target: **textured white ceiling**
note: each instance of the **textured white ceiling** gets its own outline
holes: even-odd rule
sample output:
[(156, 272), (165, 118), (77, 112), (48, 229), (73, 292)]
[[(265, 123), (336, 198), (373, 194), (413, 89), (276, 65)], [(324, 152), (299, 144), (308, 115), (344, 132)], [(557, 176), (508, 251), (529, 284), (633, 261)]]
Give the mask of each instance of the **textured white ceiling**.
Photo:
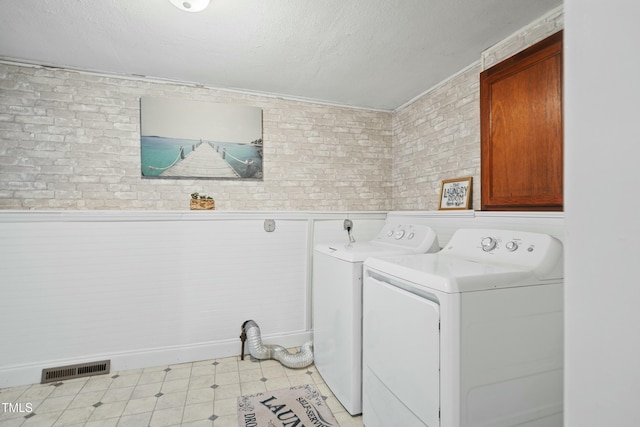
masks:
[(271, 94), (374, 109), (393, 110), (479, 59), (482, 51), (561, 4), (563, 0), (212, 0), (208, 8), (199, 13), (183, 12), (164, 0), (0, 0), (0, 58), (25, 62), (125, 75), (136, 75), (202, 84), (207, 86)]

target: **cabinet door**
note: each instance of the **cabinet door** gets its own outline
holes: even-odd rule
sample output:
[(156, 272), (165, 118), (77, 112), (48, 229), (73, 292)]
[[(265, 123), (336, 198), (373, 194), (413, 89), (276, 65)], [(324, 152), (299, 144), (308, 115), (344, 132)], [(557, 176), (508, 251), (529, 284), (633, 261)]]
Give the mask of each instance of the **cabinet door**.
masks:
[(562, 31), (480, 73), (481, 115), (481, 198), (482, 210), (563, 210), (563, 161), (562, 66)]

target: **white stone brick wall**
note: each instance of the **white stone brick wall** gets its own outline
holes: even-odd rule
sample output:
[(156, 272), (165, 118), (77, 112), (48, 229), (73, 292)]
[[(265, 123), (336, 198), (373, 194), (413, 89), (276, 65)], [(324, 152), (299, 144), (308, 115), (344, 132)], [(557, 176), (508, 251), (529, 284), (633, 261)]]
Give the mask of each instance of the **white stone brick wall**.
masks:
[(469, 176), (474, 178), (472, 195), (474, 199), (473, 206), (476, 206), (480, 159), (479, 110), (479, 66), (475, 65), (436, 88), (396, 113), (393, 122), (393, 206), (395, 210), (435, 210), (438, 206), (441, 180)]
[(394, 210), (436, 210), (439, 204), (441, 180), (471, 176), (473, 180), (472, 199), (472, 209), (480, 209), (480, 142), (479, 73), (563, 28), (563, 8), (559, 7), (510, 37), (483, 52), (479, 61), (431, 90), (413, 102), (395, 112), (393, 117), (392, 170), (393, 189), (392, 194), (392, 205)]
[[(216, 210), (387, 210), (391, 208), (391, 113), (361, 110), (217, 90), (209, 88), (6, 63), (1, 63), (0, 71), (0, 209), (68, 209), (187, 210), (190, 193), (196, 191), (211, 195), (216, 201)], [(140, 172), (139, 100), (142, 95), (256, 106), (263, 109), (264, 181), (142, 179)]]
[[(436, 210), (438, 205), (441, 180), (469, 176), (474, 177), (472, 208), (480, 208), (479, 72), (560, 30), (563, 26), (563, 8), (559, 7), (483, 53), (478, 61), (394, 113), (361, 110), (212, 89), (203, 87), (0, 63), (0, 209), (104, 209), (187, 210), (189, 194), (195, 191), (212, 195), (216, 201), (216, 208), (223, 210)], [(141, 179), (140, 173), (139, 101), (140, 96), (185, 98), (202, 101), (256, 106), (263, 109), (264, 182), (204, 180)]]

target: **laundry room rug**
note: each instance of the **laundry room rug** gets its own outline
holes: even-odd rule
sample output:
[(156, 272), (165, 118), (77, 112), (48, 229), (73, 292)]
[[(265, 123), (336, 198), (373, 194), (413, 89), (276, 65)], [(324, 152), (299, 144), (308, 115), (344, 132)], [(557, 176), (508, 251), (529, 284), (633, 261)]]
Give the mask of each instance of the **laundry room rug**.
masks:
[(303, 426), (330, 427), (338, 427), (338, 423), (319, 392), (313, 385), (296, 386), (284, 389), (242, 396), (238, 397), (238, 427), (248, 427)]

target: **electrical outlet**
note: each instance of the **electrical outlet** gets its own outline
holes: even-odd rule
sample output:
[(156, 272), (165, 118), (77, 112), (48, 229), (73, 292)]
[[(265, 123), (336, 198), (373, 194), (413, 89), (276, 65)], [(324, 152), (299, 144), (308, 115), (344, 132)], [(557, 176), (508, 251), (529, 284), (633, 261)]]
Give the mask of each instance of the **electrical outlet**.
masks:
[(272, 232), (274, 231), (276, 227), (275, 220), (271, 219), (266, 219), (264, 222), (264, 230), (267, 232)]
[(353, 223), (351, 220), (347, 219), (345, 219), (343, 225), (344, 229), (347, 230), (353, 230)]

